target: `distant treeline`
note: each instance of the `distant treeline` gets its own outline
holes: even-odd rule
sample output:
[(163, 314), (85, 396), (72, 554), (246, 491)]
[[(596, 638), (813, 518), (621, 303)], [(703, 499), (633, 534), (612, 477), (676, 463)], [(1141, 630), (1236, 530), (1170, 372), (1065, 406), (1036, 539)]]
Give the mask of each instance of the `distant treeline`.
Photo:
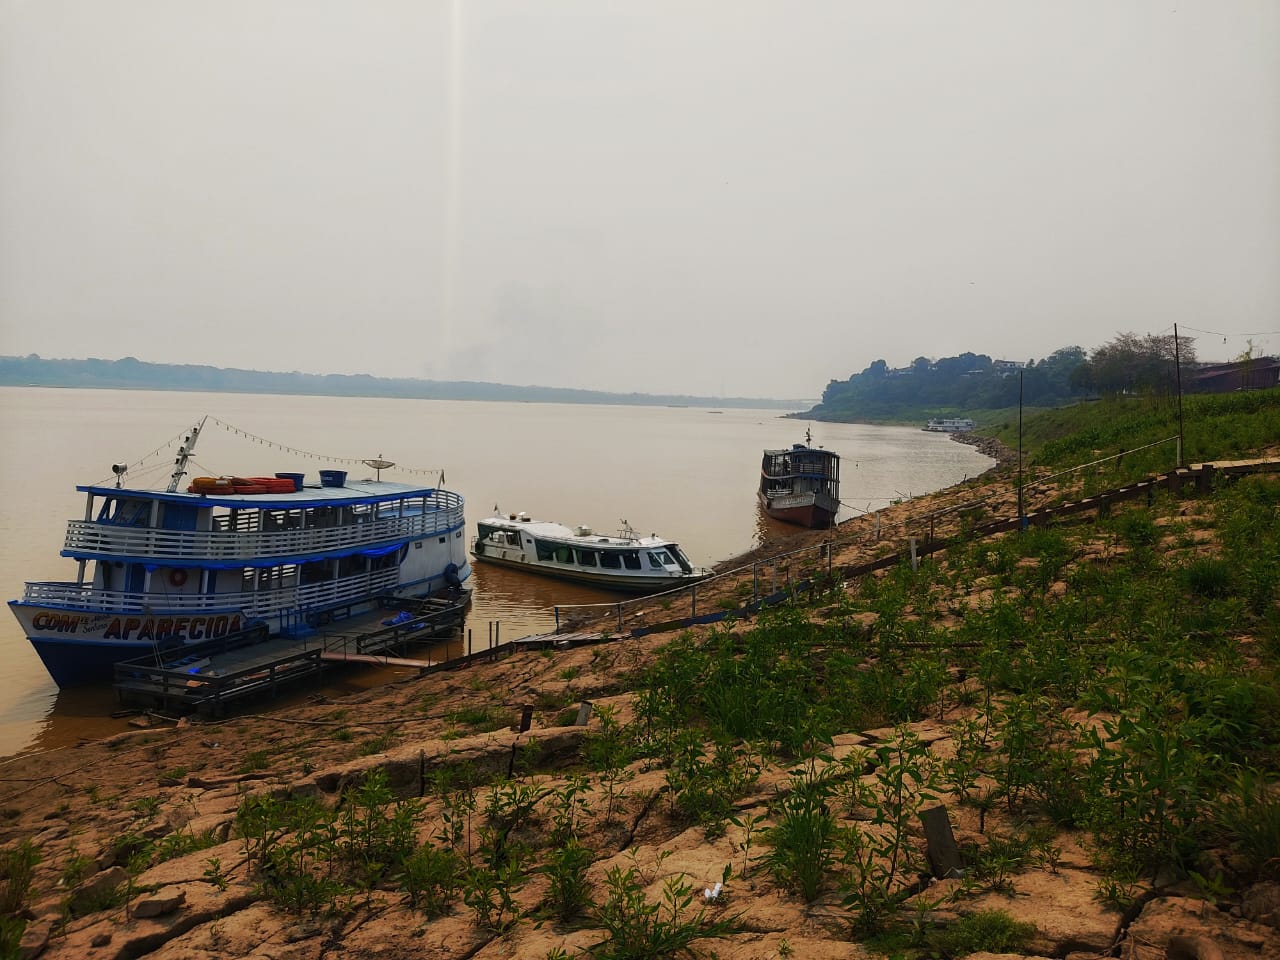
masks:
[(884, 360), (875, 360), (867, 368), (843, 381), (832, 380), (825, 389), (820, 403), (808, 414), (818, 419), (839, 420), (890, 419), (926, 409), (938, 414), (1004, 408), (1018, 405), (1020, 380), (1024, 403), (1036, 406), (1054, 406), (1069, 402), (1091, 392), (1092, 388), (1076, 373), (1087, 361), (1085, 349), (1074, 346), (1061, 348), (1043, 360), (1023, 362), (994, 360), (989, 355), (969, 353), (933, 360), (921, 356), (904, 368), (890, 368)]
[(129, 356), (118, 360), (92, 359), (48, 359), (32, 354), (24, 357), (0, 356), (0, 385), (29, 385), (67, 387), (335, 396), (635, 405), (672, 405), (796, 409), (798, 402), (763, 398), (732, 398), (624, 393), (535, 386), (518, 386), (472, 381), (439, 381), (405, 378), (385, 378), (362, 374), (349, 375), (270, 372), (208, 366), (148, 363)]
[[(936, 360), (919, 356), (907, 367), (892, 369), (881, 359), (845, 380), (833, 380), (826, 387), (821, 402), (804, 416), (828, 420), (888, 420), (998, 410), (1017, 406), (1020, 400), (1029, 407), (1055, 407), (1089, 396), (1170, 395), (1177, 390), (1179, 367), (1185, 372), (1197, 369), (1193, 338), (1123, 333), (1088, 354), (1081, 346), (1062, 347), (1040, 361), (993, 360), (990, 356), (968, 352)], [(1189, 378), (1182, 386), (1185, 393), (1197, 388)]]

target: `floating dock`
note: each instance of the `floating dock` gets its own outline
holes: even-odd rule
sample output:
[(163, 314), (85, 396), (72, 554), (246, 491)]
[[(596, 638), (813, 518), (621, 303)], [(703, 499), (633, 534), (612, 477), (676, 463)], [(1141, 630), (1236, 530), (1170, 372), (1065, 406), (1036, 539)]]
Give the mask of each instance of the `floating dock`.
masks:
[(327, 664), (352, 663), (415, 668), (424, 671), (440, 666), (438, 662), (395, 655), (407, 646), (429, 640), (462, 625), (470, 595), (454, 600), (385, 600), (375, 629), (318, 632), (305, 636), (269, 636), (263, 627), (253, 627), (215, 641), (186, 645), (117, 663), (114, 667), (114, 684), (120, 703), (140, 702), (167, 709), (220, 715), (228, 703), (261, 693), (275, 694), (283, 684), (320, 674)]

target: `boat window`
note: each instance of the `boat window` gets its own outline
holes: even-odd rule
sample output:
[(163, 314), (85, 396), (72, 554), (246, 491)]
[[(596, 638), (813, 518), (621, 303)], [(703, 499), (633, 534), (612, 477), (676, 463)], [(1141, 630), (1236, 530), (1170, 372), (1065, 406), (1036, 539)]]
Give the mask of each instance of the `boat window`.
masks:
[(640, 570), (642, 566), (638, 551), (632, 550), (622, 552), (622, 558), (625, 568), (631, 570)]
[(622, 561), (620, 554), (616, 551), (605, 550), (600, 553), (601, 567), (608, 569), (621, 569)]
[(551, 561), (554, 557), (555, 549), (554, 545), (540, 540), (535, 540), (535, 544), (537, 559), (540, 561)]
[(557, 562), (569, 564), (574, 563), (573, 550), (566, 546), (557, 546), (554, 552), (555, 559)]
[(589, 550), (582, 550), (580, 549), (576, 551), (579, 565), (593, 567), (597, 566), (597, 555), (595, 551)]
[(692, 565), (685, 554), (681, 551), (679, 547), (673, 545), (671, 551), (683, 572), (687, 574), (692, 573), (693, 569)]
[(658, 551), (649, 551), (648, 555), (650, 567), (660, 569), (666, 565), (674, 562), (668, 553), (664, 550)]
[(514, 531), (506, 531), (506, 543), (511, 546), (520, 547), (520, 535)]

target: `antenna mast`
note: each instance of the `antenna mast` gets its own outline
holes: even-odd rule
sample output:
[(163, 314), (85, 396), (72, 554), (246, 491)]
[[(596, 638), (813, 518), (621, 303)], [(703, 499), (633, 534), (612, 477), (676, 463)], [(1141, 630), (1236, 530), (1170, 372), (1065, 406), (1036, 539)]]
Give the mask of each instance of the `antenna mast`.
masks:
[(189, 458), (194, 451), (198, 437), (207, 419), (207, 414), (192, 429), (189, 435), (185, 437), (179, 448), (174, 470), (167, 488), (167, 492), (172, 493), (176, 491), (181, 479), (185, 475), (187, 462)]

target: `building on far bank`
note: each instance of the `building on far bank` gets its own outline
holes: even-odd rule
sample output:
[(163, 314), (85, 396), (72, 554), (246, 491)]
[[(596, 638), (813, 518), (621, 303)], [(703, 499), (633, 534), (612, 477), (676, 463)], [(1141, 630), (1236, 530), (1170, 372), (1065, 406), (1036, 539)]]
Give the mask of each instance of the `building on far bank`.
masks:
[(1266, 389), (1280, 385), (1280, 358), (1267, 356), (1213, 364), (1201, 364), (1191, 371), (1187, 388), (1189, 393), (1224, 393), (1246, 390)]

